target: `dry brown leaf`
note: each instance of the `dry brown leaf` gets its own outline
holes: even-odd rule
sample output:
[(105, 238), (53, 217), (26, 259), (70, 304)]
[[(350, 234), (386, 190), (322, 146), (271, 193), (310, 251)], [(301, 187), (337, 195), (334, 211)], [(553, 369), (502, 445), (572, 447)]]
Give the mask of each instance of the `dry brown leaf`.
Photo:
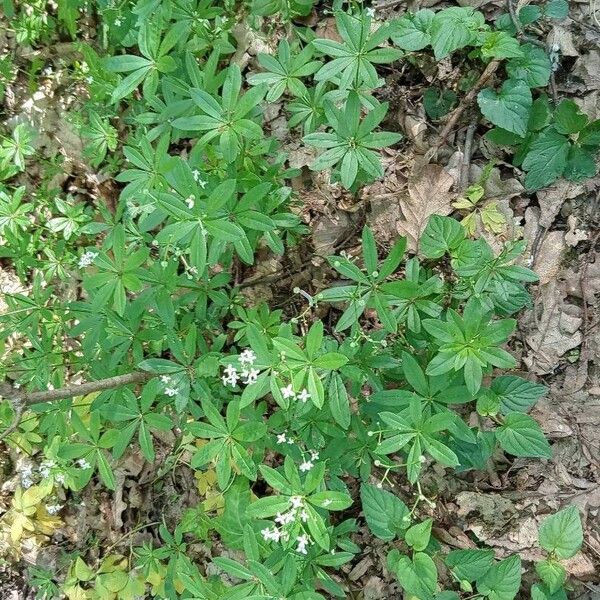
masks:
[(564, 233), (560, 231), (549, 231), (546, 235), (540, 245), (532, 268), (538, 275), (540, 279), (540, 284), (545, 284), (555, 279), (559, 273), (564, 251), (566, 248)]
[(565, 303), (566, 293), (564, 283), (554, 280), (545, 285), (540, 287), (540, 293), (535, 310), (528, 311), (522, 325), (529, 330), (526, 339), (530, 351), (524, 355), (523, 360), (532, 372), (538, 375), (551, 373), (559, 364), (561, 358), (565, 353), (581, 344), (582, 335), (579, 329), (582, 323), (581, 309), (574, 305)]
[(450, 175), (439, 165), (429, 164), (424, 167), (417, 176), (409, 179), (408, 192), (399, 196), (399, 202), (403, 217), (396, 225), (397, 232), (401, 235), (406, 236), (408, 241), (408, 248), (413, 251), (417, 250), (419, 239), (431, 215), (437, 214), (446, 216), (452, 212), (452, 202), (456, 196), (449, 191), (454, 183), (454, 178)]

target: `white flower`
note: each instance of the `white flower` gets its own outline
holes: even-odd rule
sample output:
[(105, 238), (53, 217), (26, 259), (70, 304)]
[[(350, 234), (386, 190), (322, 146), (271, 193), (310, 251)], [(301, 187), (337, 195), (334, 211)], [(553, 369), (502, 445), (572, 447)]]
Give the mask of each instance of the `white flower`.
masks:
[(32, 473), (33, 475), (33, 466), (30, 464), (26, 464), (22, 469), (20, 474), (22, 487), (27, 488), (31, 487), (33, 484)]
[(178, 393), (178, 388), (168, 387), (164, 390), (165, 395), (166, 395), (169, 397), (173, 397), (177, 395)]
[(311, 461), (306, 461), (299, 465), (299, 470), (303, 472), (307, 472), (311, 470), (314, 466), (313, 462)]
[(281, 532), (276, 528), (275, 527), (271, 530), (267, 528), (266, 528), (260, 531), (265, 541), (269, 541), (271, 540), (277, 542), (278, 542), (281, 536)]
[(307, 522), (309, 517), (309, 516), (306, 510), (302, 510), (300, 514), (300, 517), (303, 522)]
[(202, 189), (204, 189), (207, 184), (207, 182), (201, 179), (201, 174), (199, 170), (195, 168), (192, 172), (193, 176), (195, 180)]
[(291, 445), (295, 443), (293, 438), (289, 437), (287, 441), (288, 445)]
[(116, 27), (120, 27), (122, 23), (122, 20), (120, 18), (116, 18), (114, 22), (114, 24)]
[(293, 509), (296, 509), (303, 508), (304, 505), (303, 500), (301, 496), (293, 496), (291, 497), (290, 497), (289, 501)]
[(192, 195), (190, 195), (185, 201), (188, 208), (189, 209), (191, 210), (194, 206), (195, 205), (194, 196)]
[(243, 377), (247, 378), (243, 381), (244, 384), (249, 385), (255, 383), (260, 372), (258, 369), (250, 369), (250, 371), (246, 370), (242, 371), (242, 377)]
[(58, 473), (54, 475), (54, 477), (55, 481), (62, 485), (65, 481), (65, 475), (62, 473)]
[(297, 547), (297, 552), (303, 554), (307, 554), (307, 550), (306, 548), (309, 543), (309, 539), (307, 535), (303, 533), (303, 535), (297, 537), (298, 546)]
[(306, 403), (309, 398), (311, 398), (311, 396), (306, 389), (303, 389), (297, 397), (297, 399), (304, 403)]
[(163, 384), (167, 384), (171, 382), (171, 377), (167, 375), (162, 375), (161, 374), (160, 379)]
[(45, 460), (40, 464), (39, 471), (41, 476), (45, 478), (49, 476), (50, 474), (51, 469), (56, 466), (56, 464), (54, 460), (48, 459), (49, 460)]
[(278, 444), (282, 444), (286, 443), (287, 440), (285, 432), (277, 435), (277, 442)]
[(225, 376), (224, 374), (222, 377), (223, 384), (226, 388), (228, 384), (234, 388), (240, 378), (237, 373), (237, 369), (230, 364), (224, 369)]
[(295, 515), (293, 511), (290, 511), (286, 513), (277, 513), (277, 515), (275, 519), (275, 522), (279, 523), (282, 525), (286, 525), (294, 522), (295, 520)]
[(79, 268), (84, 268), (90, 266), (98, 255), (98, 253), (91, 251), (87, 251), (80, 257), (79, 262)]
[(61, 510), (63, 506), (58, 504), (54, 505), (46, 505), (45, 507), (47, 511), (50, 515), (53, 515), (57, 513)]
[(253, 365), (257, 357), (255, 353), (252, 349), (246, 349), (239, 355), (239, 360), (242, 365)]
[(370, 7), (365, 10), (365, 12), (369, 18), (373, 18), (375, 15), (375, 9), (371, 7)]
[(420, 455), (419, 457), (419, 461), (420, 463), (424, 463), (428, 461), (427, 460), (425, 456), (424, 455)]
[(289, 385), (283, 388), (279, 388), (282, 394), (284, 399), (294, 398), (295, 396), (295, 392), (294, 392), (291, 384), (289, 384)]
[(319, 452), (317, 451), (312, 450), (311, 452), (310, 450), (311, 460), (318, 460), (319, 458)]
[(90, 463), (85, 459), (83, 458), (79, 459), (77, 461), (78, 466), (82, 469), (87, 469), (91, 467)]

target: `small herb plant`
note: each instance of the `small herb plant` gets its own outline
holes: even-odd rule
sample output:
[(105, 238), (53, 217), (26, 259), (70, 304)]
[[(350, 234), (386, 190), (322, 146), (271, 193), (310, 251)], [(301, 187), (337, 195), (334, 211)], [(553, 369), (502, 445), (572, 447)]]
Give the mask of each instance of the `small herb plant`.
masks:
[[(367, 226), (362, 231), (360, 257), (337, 253), (327, 257), (325, 283), (311, 292), (296, 291), (307, 303), (300, 313), (252, 301), (244, 292), (249, 267), (306, 244), (292, 168), (270, 130), (265, 108), (277, 102), (306, 145), (317, 149), (312, 169), (325, 171), (351, 193), (384, 176), (380, 152), (403, 139), (379, 94), (394, 64), (431, 51), (436, 61), (457, 53), (478, 73), (493, 65), (499, 75), (476, 94), (481, 113), (494, 127), (487, 135), (493, 143), (512, 150), (531, 190), (551, 183), (561, 176), (576, 180), (594, 175), (600, 128), (567, 99), (555, 105), (542, 93), (552, 73), (553, 60), (522, 36), (532, 22), (564, 17), (563, 0), (520, 9), (517, 26), (505, 15), (492, 24), (470, 7), (423, 9), (380, 25), (368, 9), (333, 4), (337, 39), (318, 37), (310, 27), (293, 25), (313, 11), (313, 0), (153, 1), (119, 4), (59, 0), (49, 20), (45, 3), (8, 4), (18, 40), (34, 44), (57, 34), (78, 38), (78, 21), (94, 11), (102, 35), (88, 44), (79, 41), (73, 76), (90, 91), (76, 119), (91, 162), (117, 191), (84, 203), (51, 184), (62, 163), (57, 158), (34, 188), (25, 177), (28, 165), (39, 159), (34, 132), (24, 123), (2, 133), (0, 148), (0, 258), (8, 262), (21, 283), (2, 297), (7, 307), (0, 315), (0, 440), (22, 456), (16, 489), (0, 520), (0, 545), (18, 559), (26, 542), (47, 543), (79, 496), (93, 487), (122, 490), (123, 462), (132, 456), (150, 466), (153, 487), (171, 474), (193, 480), (202, 499), (173, 522), (164, 516), (129, 533), (154, 526), (155, 535), (119, 554), (126, 544), (62, 553), (56, 572), (35, 565), (28, 574), (39, 599), (132, 600), (142, 597), (176, 600), (263, 599), (315, 600), (346, 597), (345, 585), (335, 571), (361, 557), (358, 532), (365, 528), (386, 544), (387, 566), (406, 594), (419, 600), (514, 599), (521, 586), (521, 559), (515, 554), (499, 561), (488, 547), (447, 551), (435, 535), (435, 496), (425, 474), (493, 468), (493, 455), (549, 460), (553, 450), (530, 411), (546, 387), (505, 371), (517, 367), (512, 338), (517, 313), (531, 303), (527, 286), (537, 281), (536, 273), (521, 265), (525, 241), (507, 241), (497, 254), (484, 238), (473, 239), (476, 217), (493, 233), (502, 222), (483, 196), (484, 175), (455, 205), (465, 220), (432, 215), (411, 255), (403, 237), (384, 249)], [(534, 566), (539, 580), (530, 590), (534, 600), (561, 600), (569, 585), (563, 560), (573, 557), (583, 542), (578, 509), (569, 506), (540, 522), (539, 543), (545, 557)], [(255, 27), (286, 27), (287, 36), (257, 58), (257, 70), (245, 76), (236, 25), (243, 18)], [(429, 92), (423, 99), (429, 118), (438, 120), (461, 101), (459, 88)]]

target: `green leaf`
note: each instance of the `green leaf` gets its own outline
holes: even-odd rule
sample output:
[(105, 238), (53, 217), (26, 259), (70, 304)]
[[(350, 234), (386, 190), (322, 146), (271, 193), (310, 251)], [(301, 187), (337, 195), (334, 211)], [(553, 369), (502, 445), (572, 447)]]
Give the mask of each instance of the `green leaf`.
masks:
[(344, 355), (340, 353), (334, 352), (329, 352), (318, 357), (314, 360), (313, 365), (318, 368), (330, 370), (336, 370), (343, 366), (348, 362), (348, 358)]
[(537, 573), (547, 587), (550, 594), (554, 594), (562, 587), (566, 580), (567, 575), (566, 570), (561, 564), (553, 560), (548, 559), (537, 562), (535, 568)]
[(422, 552), (418, 552), (413, 555), (412, 562), (407, 556), (402, 556), (398, 562), (396, 571), (398, 579), (401, 585), (410, 596), (414, 596), (422, 600), (429, 600), (434, 598), (433, 593), (436, 589), (438, 576), (437, 569), (433, 560), (430, 556)]
[(562, 559), (568, 559), (575, 555), (579, 550), (583, 542), (583, 532), (579, 512), (576, 506), (570, 506), (552, 515), (546, 517), (541, 523), (539, 529), (539, 541), (542, 548)]
[(328, 399), (329, 405), (332, 415), (335, 420), (342, 428), (346, 429), (350, 426), (351, 418), (350, 405), (347, 391), (341, 376), (337, 373), (332, 373), (330, 379), (328, 390)]
[(566, 166), (563, 174), (565, 178), (571, 181), (581, 181), (595, 176), (597, 169), (595, 158), (593, 154), (586, 149), (573, 144), (569, 149)]
[(584, 114), (576, 103), (572, 100), (565, 99), (560, 102), (554, 113), (555, 129), (560, 133), (567, 135), (580, 132), (588, 123), (588, 117)]
[(506, 65), (506, 69), (507, 73), (511, 79), (524, 81), (530, 88), (543, 87), (548, 85), (551, 73), (551, 62), (545, 50), (532, 44), (524, 44), (521, 48), (523, 55), (519, 57), (509, 60)]
[(248, 506), (246, 510), (246, 516), (249, 518), (267, 518), (275, 515), (280, 512), (282, 513), (287, 511), (290, 505), (289, 500), (286, 496), (272, 496), (260, 498)]
[(526, 83), (522, 81), (509, 79), (503, 83), (500, 93), (497, 94), (494, 90), (487, 88), (479, 92), (477, 99), (481, 112), (491, 123), (508, 131), (524, 136), (527, 132), (527, 126), (532, 103), (532, 97), (530, 89)]
[(419, 251), (427, 258), (439, 258), (447, 252), (450, 252), (458, 247), (465, 238), (465, 231), (461, 224), (455, 219), (448, 217), (437, 215), (431, 216), (419, 241)]
[(493, 550), (457, 550), (449, 552), (445, 559), (446, 564), (450, 567), (459, 580), (465, 580), (471, 582), (478, 580), (487, 572), (492, 565), (494, 560), (494, 554)]
[(390, 541), (394, 539), (399, 533), (407, 528), (410, 522), (409, 511), (405, 504), (396, 495), (370, 484), (362, 484), (360, 492), (363, 512), (369, 528), (374, 535), (383, 540)]
[(562, 175), (566, 166), (570, 146), (568, 138), (558, 132), (551, 127), (539, 135), (532, 143), (523, 161), (522, 166), (527, 173), (525, 180), (525, 184), (528, 189), (538, 189), (549, 185)]
[(512, 600), (517, 594), (519, 590), (521, 581), (521, 560), (519, 556), (514, 555), (494, 564), (477, 583), (477, 587), (478, 591), (491, 600)]
[(431, 37), (429, 32), (434, 18), (434, 12), (428, 9), (423, 9), (413, 13), (408, 12), (392, 23), (391, 33), (391, 37), (394, 43), (400, 48), (407, 51), (418, 51), (424, 49), (431, 41)]
[(433, 522), (431, 518), (430, 518), (409, 528), (406, 532), (404, 538), (406, 543), (416, 551), (422, 551), (428, 546), (431, 535), (431, 531)]
[(352, 498), (346, 493), (334, 491), (325, 491), (321, 492), (318, 492), (310, 496), (308, 500), (311, 504), (329, 511), (334, 511), (343, 510), (352, 505)]
[(561, 20), (566, 18), (569, 13), (569, 5), (567, 0), (550, 0), (544, 5), (543, 12), (545, 17), (550, 18)]
[(523, 55), (519, 42), (516, 38), (504, 31), (492, 31), (484, 34), (484, 41), (481, 47), (481, 52), (483, 57), (500, 59), (522, 57)]
[(526, 412), (548, 391), (545, 386), (514, 376), (505, 375), (497, 377), (493, 380), (490, 388), (499, 399), (502, 413), (507, 414), (511, 412)]
[(435, 58), (438, 60), (447, 56), (451, 53), (470, 44), (474, 39), (476, 29), (480, 27), (484, 24), (484, 18), (482, 14), (468, 7), (449, 7), (436, 13), (430, 26), (431, 44), (434, 50)]
[(533, 418), (526, 414), (516, 412), (507, 414), (503, 423), (496, 431), (496, 437), (502, 448), (507, 452), (516, 456), (527, 457), (537, 457), (550, 458), (552, 454), (551, 448), (542, 431), (539, 425)]

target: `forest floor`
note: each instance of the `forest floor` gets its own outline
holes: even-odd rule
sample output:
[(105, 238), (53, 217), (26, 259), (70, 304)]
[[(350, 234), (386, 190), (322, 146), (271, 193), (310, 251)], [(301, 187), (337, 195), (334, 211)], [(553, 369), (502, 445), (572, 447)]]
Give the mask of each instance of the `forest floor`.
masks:
[[(476, 183), (491, 158), (496, 162), (485, 185), (485, 204), (495, 203), (504, 223), (496, 234), (485, 230), (478, 221), (478, 230), (497, 248), (504, 240), (522, 237), (528, 242), (528, 265), (538, 273), (541, 281), (532, 287), (533, 305), (521, 314), (512, 349), (520, 364), (520, 374), (549, 386), (549, 392), (532, 411), (554, 448), (551, 461), (521, 459), (499, 462), (487, 471), (451, 475), (432, 469), (421, 484), (438, 498), (435, 510), (436, 537), (451, 548), (469, 548), (473, 537), (495, 549), (500, 557), (517, 551), (525, 560), (537, 560), (537, 525), (541, 516), (570, 503), (579, 507), (584, 525), (584, 547), (565, 565), (577, 584), (577, 598), (600, 598), (600, 295), (600, 175), (579, 184), (562, 181), (539, 192), (527, 193), (519, 181), (520, 172), (482, 138), (486, 128), (467, 111), (435, 158), (426, 156), (436, 133), (426, 120), (421, 101), (424, 86), (457, 77), (458, 66), (443, 60), (396, 72), (390, 69), (379, 98), (391, 102), (387, 120), (404, 133), (407, 143), (384, 153), (385, 179), (364, 188), (357, 199), (307, 168), (314, 155), (291, 136), (276, 105), (269, 107), (268, 121), (272, 135), (281, 140), (292, 167), (301, 168), (303, 174), (292, 182), (302, 202), (301, 216), (311, 231), (308, 242), (280, 259), (270, 255), (239, 276), (246, 295), (293, 316), (300, 306), (292, 288), (317, 289), (330, 274), (322, 258), (343, 249), (350, 254), (358, 252), (362, 225), (370, 224), (380, 245), (388, 245), (401, 234), (415, 241), (431, 214), (460, 215), (452, 205), (469, 184)], [(60, 549), (75, 549), (84, 532), (95, 531), (99, 546), (125, 547), (135, 536), (126, 535), (141, 521), (177, 522), (185, 508), (199, 502), (201, 485), (185, 467), (169, 472), (156, 487), (152, 467), (131, 455), (124, 463), (115, 494), (89, 486), (63, 519), (66, 525), (55, 534), (52, 546), (31, 550), (24, 558), (52, 566)], [(118, 195), (117, 185), (89, 167), (82, 153), (84, 143), (69, 120), (69, 111), (77, 106), (77, 96), (63, 70), (73, 46), (65, 43), (34, 50), (17, 47), (10, 34), (0, 29), (0, 43), (19, 60), (30, 63), (33, 52), (51, 71), (38, 74), (40, 83), (34, 93), (24, 77), (5, 93), (3, 110), (9, 119), (24, 114), (41, 132), (38, 149), (50, 160), (58, 154), (64, 157), (52, 183), (77, 198), (93, 193), (113, 201)], [(548, 48), (558, 47), (561, 61), (555, 75), (554, 90), (558, 97), (574, 98), (592, 119), (600, 118), (600, 9), (587, 2), (570, 2), (570, 17), (544, 31)], [(385, 553), (365, 528), (361, 545), (368, 549), (359, 562), (347, 565), (347, 584), (364, 600), (398, 597), (397, 586), (385, 570)], [(18, 572), (0, 561), (0, 599), (23, 600), (31, 596)], [(238, 62), (255, 69), (258, 46), (251, 32), (238, 30)], [(468, 0), (464, 3), (491, 14), (505, 8), (500, 2)], [(0, 262), (0, 289), (5, 292), (15, 285), (9, 266)], [(382, 20), (401, 14), (398, 3), (389, 3), (375, 14)], [(325, 16), (316, 24), (322, 38), (333, 34), (333, 18)], [(32, 181), (41, 175), (36, 164), (23, 176)], [(0, 487), (15, 474), (3, 472), (0, 457)], [(435, 6), (435, 1), (418, 3), (420, 8)], [(163, 449), (166, 453), (171, 440), (164, 438)]]

